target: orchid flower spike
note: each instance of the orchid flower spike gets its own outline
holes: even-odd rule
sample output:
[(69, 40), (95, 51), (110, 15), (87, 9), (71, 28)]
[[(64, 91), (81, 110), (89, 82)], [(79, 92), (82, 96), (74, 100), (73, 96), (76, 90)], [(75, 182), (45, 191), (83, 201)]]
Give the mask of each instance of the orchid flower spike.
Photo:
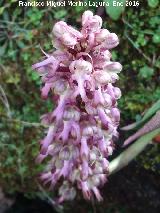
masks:
[(111, 61), (112, 56), (110, 50), (118, 45), (119, 41), (116, 33), (111, 33), (106, 29), (101, 29), (102, 25), (102, 18), (87, 10), (82, 16), (82, 27), (81, 31), (76, 30), (62, 21), (57, 22), (53, 28), (54, 43), (56, 50), (51, 54), (45, 54), (45, 59), (33, 65), (33, 69), (37, 71), (41, 77), (43, 85), (41, 92), (44, 99), (50, 98), (53, 102), (55, 107), (53, 111), (42, 116), (42, 122), (50, 126), (44, 139), (40, 141), (41, 147), (40, 152), (37, 158), (37, 162), (41, 163), (45, 158), (49, 157), (48, 164), (45, 170), (40, 176), (44, 184), (50, 184), (50, 190), (56, 189), (58, 192), (57, 202), (61, 203), (65, 200), (73, 200), (76, 196), (77, 191), (81, 190), (85, 199), (89, 200), (95, 198), (99, 201), (103, 200), (98, 188), (104, 185), (107, 179), (109, 165), (108, 158), (112, 153), (114, 148), (113, 138), (118, 136), (117, 128), (120, 120), (120, 113), (117, 107), (117, 101), (121, 96), (120, 88), (112, 86), (118, 78), (118, 74), (122, 69), (121, 63)]

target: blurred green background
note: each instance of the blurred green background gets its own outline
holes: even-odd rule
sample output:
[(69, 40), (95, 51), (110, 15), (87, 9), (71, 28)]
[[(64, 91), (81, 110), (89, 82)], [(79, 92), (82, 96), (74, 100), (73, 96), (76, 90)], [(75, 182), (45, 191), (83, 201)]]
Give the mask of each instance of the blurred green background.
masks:
[[(160, 4), (160, 0), (132, 1), (133, 2), (139, 2), (139, 7), (111, 8), (81, 7), (77, 6), (73, 7), (68, 6), (64, 7), (18, 7), (18, 0), (0, 0), (0, 186), (8, 193), (23, 192), (25, 196), (34, 197), (42, 194), (38, 187), (37, 180), (37, 174), (41, 171), (43, 166), (38, 166), (34, 162), (39, 147), (38, 142), (44, 133), (44, 129), (38, 124), (40, 116), (44, 113), (51, 110), (53, 106), (49, 101), (47, 103), (40, 99), (40, 90), (41, 85), (39, 77), (31, 68), (31, 65), (39, 60), (42, 56), (40, 45), (46, 52), (53, 49), (51, 38), (51, 32), (54, 23), (59, 20), (63, 20), (76, 27), (80, 27), (81, 16), (84, 11), (88, 9), (103, 16), (103, 27), (117, 34), (120, 40), (120, 45), (112, 51), (113, 60), (118, 61), (123, 65), (123, 70), (120, 75), (120, 79), (117, 84), (122, 89), (122, 97), (118, 104), (121, 111), (121, 126), (140, 120), (143, 112), (160, 98)], [(160, 160), (158, 146), (154, 145), (140, 156), (137, 163), (139, 166), (157, 173), (160, 166)]]

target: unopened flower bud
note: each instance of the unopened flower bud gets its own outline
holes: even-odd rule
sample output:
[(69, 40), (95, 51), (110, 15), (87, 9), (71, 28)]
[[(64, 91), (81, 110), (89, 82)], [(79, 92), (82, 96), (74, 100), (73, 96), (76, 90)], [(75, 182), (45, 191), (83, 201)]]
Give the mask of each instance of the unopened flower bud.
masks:
[(79, 169), (74, 169), (72, 173), (70, 173), (69, 178), (71, 182), (72, 180), (73, 184), (77, 178), (79, 181), (80, 177), (80, 173)]
[(65, 162), (61, 159), (57, 158), (55, 162), (55, 165), (57, 169), (61, 169), (63, 167), (64, 163)]
[(113, 117), (115, 122), (119, 122), (120, 120), (120, 111), (116, 108), (112, 108), (111, 113)]
[(108, 50), (107, 50), (103, 52), (103, 58), (107, 61), (109, 61), (110, 60), (112, 55), (111, 54)]
[(67, 120), (65, 121), (69, 120), (73, 120), (78, 121), (80, 118), (80, 112), (71, 107), (69, 109), (65, 110), (63, 116), (64, 120)]
[(64, 33), (61, 38), (62, 41), (64, 45), (69, 46), (73, 46), (77, 44), (77, 41), (75, 37), (74, 37), (69, 33)]
[(77, 72), (84, 73), (88, 74), (91, 73), (92, 69), (92, 64), (89, 62), (82, 59), (78, 59), (80, 60), (73, 61), (70, 66), (71, 73), (72, 72)]
[(103, 173), (103, 169), (100, 164), (99, 162), (96, 162), (94, 170), (94, 174), (99, 174)]
[(97, 187), (93, 187), (93, 189), (92, 189), (98, 201), (101, 202), (103, 200), (102, 196), (101, 196), (99, 191)]
[(107, 49), (111, 49), (115, 47), (119, 44), (119, 40), (117, 35), (114, 33), (110, 33), (109, 35), (108, 33), (106, 40), (105, 39), (105, 44)]
[(118, 62), (107, 62), (105, 67), (106, 71), (111, 72), (109, 71), (113, 72), (118, 73), (122, 70), (122, 65)]
[(96, 71), (94, 74), (94, 76), (97, 82), (99, 82), (101, 84), (106, 84), (110, 82), (111, 82), (111, 75), (110, 74), (103, 71)]
[(92, 187), (95, 186), (99, 186), (100, 184), (100, 177), (99, 179), (98, 175), (95, 175), (91, 177), (89, 181), (89, 182)]
[(79, 149), (77, 147), (73, 146), (70, 147), (71, 158), (73, 159), (77, 159), (79, 156)]
[(76, 191), (75, 188), (71, 187), (73, 188), (69, 188), (71, 189), (67, 192), (67, 200), (71, 200), (75, 199), (76, 195)]
[(83, 195), (85, 199), (90, 200), (91, 196), (91, 192), (88, 185), (87, 181), (81, 181), (81, 187)]
[(50, 171), (42, 174), (41, 174), (40, 178), (43, 180), (48, 179), (52, 176), (52, 173)]
[(103, 158), (102, 162), (102, 166), (104, 170), (104, 171), (108, 171), (109, 167), (109, 161), (104, 158)]
[(89, 156), (90, 160), (91, 161), (95, 161), (97, 157), (96, 154), (97, 153), (91, 152)]
[[(49, 150), (49, 152), (51, 155), (55, 155), (55, 154), (59, 153), (59, 152), (62, 148), (62, 144), (58, 143), (55, 143), (53, 146), (52, 144), (53, 148)], [(51, 145), (50, 144), (50, 146), (51, 146)]]
[(106, 40), (108, 34), (110, 34), (110, 32), (106, 29), (101, 29), (100, 32), (97, 33), (95, 37), (96, 42), (100, 43)]
[(64, 194), (68, 191), (69, 187), (69, 183), (67, 181), (63, 181), (63, 183), (59, 189), (59, 195), (63, 195)]
[(82, 137), (81, 142), (81, 150), (80, 151), (81, 157), (87, 159), (88, 157), (89, 151), (87, 143), (87, 139), (84, 137)]
[(63, 160), (69, 160), (70, 156), (70, 151), (68, 147), (67, 146), (63, 147), (64, 148), (60, 151), (59, 155), (59, 158)]
[(89, 34), (97, 31), (98, 29), (99, 31), (102, 25), (102, 21), (101, 17), (97, 15), (93, 16), (93, 13), (89, 11), (87, 11), (83, 14), (82, 19), (82, 23), (83, 29), (82, 27), (82, 32), (86, 30), (86, 32), (87, 30)]
[(115, 98), (118, 99), (121, 97), (121, 90), (117, 87), (115, 87), (114, 90)]
[(82, 164), (82, 168), (81, 172), (82, 180), (84, 181), (88, 178), (89, 170), (88, 163), (86, 159), (83, 159)]
[(64, 92), (67, 88), (67, 82), (63, 80), (59, 80), (55, 82), (54, 86), (54, 90), (55, 94), (60, 94)]
[(93, 17), (93, 13), (90, 11), (85, 11), (82, 16), (82, 26), (84, 26), (88, 20), (92, 18)]
[(66, 28), (67, 24), (64, 22), (62, 21), (60, 21), (56, 23), (53, 28), (52, 32), (57, 38), (61, 38), (62, 35), (67, 32)]
[(92, 136), (97, 133), (97, 127), (95, 126), (88, 126), (83, 129), (83, 133), (81, 133), (85, 136)]
[(111, 80), (112, 78), (111, 83), (115, 83), (118, 79), (119, 81), (119, 77), (118, 74), (114, 73), (111, 74)]
[(109, 146), (108, 145), (107, 150), (108, 156), (112, 155), (113, 151), (113, 147)]
[(94, 16), (93, 17), (93, 21), (92, 19), (91, 25), (95, 31), (96, 33), (96, 30), (100, 29), (102, 26), (102, 18), (100, 16), (96, 15)]
[(110, 107), (112, 104), (112, 100), (110, 95), (106, 93), (103, 93), (103, 95), (105, 107)]

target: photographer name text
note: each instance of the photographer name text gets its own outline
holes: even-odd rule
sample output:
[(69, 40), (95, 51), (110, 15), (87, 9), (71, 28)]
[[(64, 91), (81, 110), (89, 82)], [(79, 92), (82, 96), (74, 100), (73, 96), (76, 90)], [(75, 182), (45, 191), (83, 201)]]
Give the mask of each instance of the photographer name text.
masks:
[(105, 1), (90, 1), (86, 2), (78, 1), (77, 2), (68, 0), (69, 1), (58, 1), (60, 2), (50, 1), (18, 1), (18, 5), (22, 7), (55, 7), (63, 7), (68, 6), (75, 7), (79, 6), (84, 7), (98, 7), (103, 6), (107, 7), (111, 6), (116, 7), (125, 7), (123, 6), (130, 7), (138, 7), (140, 3), (138, 2), (140, 1), (124, 1), (126, 2), (118, 1), (113, 1), (112, 3)]

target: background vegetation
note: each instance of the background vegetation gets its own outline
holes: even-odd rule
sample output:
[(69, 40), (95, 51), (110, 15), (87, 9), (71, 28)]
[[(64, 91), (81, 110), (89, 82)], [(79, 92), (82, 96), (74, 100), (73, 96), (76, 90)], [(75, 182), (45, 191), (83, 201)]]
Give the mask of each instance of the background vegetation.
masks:
[[(40, 81), (38, 75), (31, 69), (31, 65), (39, 60), (42, 56), (39, 46), (41, 46), (46, 52), (52, 50), (51, 33), (53, 25), (55, 22), (61, 19), (76, 27), (80, 27), (81, 15), (86, 9), (90, 9), (101, 14), (104, 21), (104, 27), (118, 35), (120, 39), (120, 45), (112, 51), (113, 59), (121, 62), (123, 68), (118, 84), (122, 91), (123, 96), (119, 102), (119, 106), (121, 110), (121, 127), (135, 121), (140, 120), (143, 112), (159, 99), (160, 95), (160, 57), (159, 53), (160, 43), (160, 8), (158, 0), (139, 1), (140, 5), (137, 7), (129, 7), (123, 8), (123, 11), (116, 11), (118, 15), (112, 14), (113, 10), (109, 11), (103, 8), (98, 8), (92, 7), (88, 8), (84, 7), (60, 7), (54, 8), (44, 7), (40, 8), (36, 7), (18, 7), (18, 1), (14, 0), (6, 1), (0, 0), (0, 186), (8, 193), (21, 192), (30, 197), (40, 196), (44, 195), (37, 182), (37, 176), (42, 166), (35, 165), (34, 160), (39, 148), (38, 142), (43, 134), (44, 130), (39, 123), (39, 119), (42, 114), (48, 110), (51, 110), (51, 102), (45, 103), (40, 99)], [(139, 157), (137, 162), (138, 168), (144, 168), (156, 173), (160, 167), (159, 149), (158, 145), (150, 145), (148, 149)], [(120, 143), (128, 136), (121, 132)], [(111, 207), (111, 211), (106, 212), (113, 212)], [(124, 212), (123, 207), (121, 212)]]

